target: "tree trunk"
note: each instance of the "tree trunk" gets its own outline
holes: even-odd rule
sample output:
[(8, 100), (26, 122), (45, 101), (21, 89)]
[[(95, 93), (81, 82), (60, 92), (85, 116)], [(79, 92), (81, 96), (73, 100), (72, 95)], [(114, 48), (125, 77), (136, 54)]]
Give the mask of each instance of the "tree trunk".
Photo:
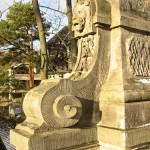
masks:
[(42, 22), (42, 20), (39, 7), (38, 0), (32, 0), (33, 7), (37, 23), (39, 35), (40, 42), (41, 56), (41, 67), (40, 72), (41, 76), (41, 80), (47, 79), (48, 77), (48, 62), (47, 51), (46, 40), (45, 36), (44, 29)]
[(71, 0), (66, 0), (67, 14), (68, 21), (68, 25), (70, 32), (71, 47), (70, 54), (71, 52), (71, 59), (70, 57), (71, 61), (72, 67), (73, 68), (76, 62), (77, 50), (76, 42), (74, 38), (73, 39), (74, 35), (72, 31), (72, 4)]

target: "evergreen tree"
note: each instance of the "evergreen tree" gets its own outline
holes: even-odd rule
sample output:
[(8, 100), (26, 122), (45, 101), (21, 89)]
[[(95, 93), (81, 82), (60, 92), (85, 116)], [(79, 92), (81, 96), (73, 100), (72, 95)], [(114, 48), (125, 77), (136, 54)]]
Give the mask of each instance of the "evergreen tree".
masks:
[[(14, 57), (11, 61), (13, 62), (13, 59), (15, 62), (22, 63), (26, 62), (33, 63), (36, 59), (37, 61), (37, 56), (35, 56), (36, 53), (34, 52), (33, 47), (33, 41), (39, 39), (38, 30), (35, 15), (33, 9), (33, 7), (31, 3), (26, 3), (18, 2), (11, 6), (5, 20), (0, 20), (0, 45), (3, 46), (11, 46), (12, 47), (10, 51)], [(44, 15), (42, 12), (42, 22), (44, 27), (44, 31), (47, 31), (50, 27), (50, 23), (48, 23), (44, 17)], [(8, 58), (7, 60), (4, 60), (9, 62)], [(15, 54), (14, 56), (13, 54), (14, 52)]]
[(29, 32), (30, 31), (34, 32), (34, 37), (32, 38), (36, 39), (38, 38), (37, 36), (37, 32), (35, 19), (34, 14), (32, 7), (33, 6), (29, 3), (24, 4), (20, 2), (19, 3), (15, 3), (12, 7), (10, 7), (9, 11), (6, 17), (6, 20), (1, 20), (0, 23), (0, 45), (12, 45), (18, 49), (19, 48), (29, 48), (29, 41), (30, 37), (28, 36), (31, 36)]

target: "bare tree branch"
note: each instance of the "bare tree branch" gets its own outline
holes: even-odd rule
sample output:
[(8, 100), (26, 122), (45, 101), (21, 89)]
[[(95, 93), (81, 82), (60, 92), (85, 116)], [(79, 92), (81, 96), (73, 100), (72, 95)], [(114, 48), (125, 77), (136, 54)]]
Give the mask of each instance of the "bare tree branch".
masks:
[(45, 6), (39, 6), (45, 8), (58, 12), (66, 15), (66, 13), (56, 9)]

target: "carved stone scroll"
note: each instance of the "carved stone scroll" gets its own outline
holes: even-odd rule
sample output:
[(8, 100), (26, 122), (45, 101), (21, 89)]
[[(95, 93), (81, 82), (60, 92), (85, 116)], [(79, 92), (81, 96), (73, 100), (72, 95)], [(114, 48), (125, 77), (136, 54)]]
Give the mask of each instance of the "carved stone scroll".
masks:
[[(50, 150), (65, 149), (76, 149), (84, 147), (80, 149), (91, 149), (91, 147), (95, 149), (99, 148), (99, 144), (97, 135), (95, 131), (96, 127), (95, 125), (99, 122), (101, 115), (99, 108), (98, 96), (99, 96), (100, 85), (98, 76), (97, 72), (98, 68), (98, 63), (97, 58), (99, 57), (98, 52), (98, 47), (95, 42), (99, 43), (100, 31), (97, 26), (93, 22), (94, 12), (96, 12), (95, 1), (91, 0), (76, 0), (73, 18), (73, 29), (77, 43), (78, 52), (77, 61), (73, 70), (71, 74), (67, 79), (57, 80), (48, 80), (44, 81), (38, 86), (29, 91), (26, 95), (24, 101), (24, 112), (27, 117), (25, 121), (17, 126), (15, 130), (11, 134), (12, 139), (17, 136), (22, 136), (22, 134), (27, 133), (28, 135), (23, 136), (23, 139), (27, 137), (29, 142), (27, 142), (26, 146), (28, 149), (37, 150), (35, 149), (45, 150), (52, 149)], [(17, 146), (17, 149), (20, 150), (20, 146), (14, 139), (12, 143)], [(90, 137), (88, 136), (86, 128), (88, 128)], [(55, 135), (55, 139), (56, 137), (55, 143), (53, 140)], [(82, 132), (78, 132), (81, 128)], [(38, 139), (41, 142), (37, 142)], [(61, 141), (64, 144), (60, 144)], [(95, 28), (95, 31), (92, 29)]]
[(150, 77), (150, 37), (148, 36), (138, 35), (140, 36), (135, 36), (128, 39), (127, 45), (129, 54), (129, 64), (132, 71), (135, 76), (148, 77)]
[[(51, 100), (50, 102), (52, 103), (48, 106), (44, 106), (42, 109), (43, 115), (44, 121), (45, 119), (46, 124), (52, 127), (67, 127), (75, 125), (79, 120), (81, 116), (82, 112), (82, 106), (80, 101), (75, 97), (71, 95), (60, 95), (62, 96), (58, 96), (54, 101)], [(46, 110), (45, 112), (45, 109), (49, 109), (49, 113), (48, 114)]]
[[(77, 0), (75, 4), (74, 14), (73, 19), (73, 25), (75, 36), (77, 39), (78, 54), (77, 61), (71, 76), (67, 79), (55, 82), (53, 81), (44, 83), (28, 92), (24, 100), (24, 111), (27, 117), (25, 123), (31, 121), (35, 123), (35, 117), (40, 123), (39, 128), (45, 124), (50, 127), (55, 128), (61, 128), (73, 126), (77, 124), (77, 123), (81, 125), (81, 121), (80, 118), (87, 115), (82, 114), (83, 110), (85, 111), (85, 108), (83, 108), (83, 103), (84, 105), (83, 99), (93, 101), (88, 103), (94, 103), (97, 99), (94, 95), (94, 90), (97, 86), (92, 83), (98, 83), (93, 74), (92, 70), (95, 65), (97, 57), (96, 40), (98, 36), (98, 32), (96, 33), (92, 32), (93, 30), (92, 26), (93, 26), (92, 18), (93, 13), (92, 12), (93, 6), (93, 2), (90, 0)], [(38, 105), (35, 107), (31, 107), (33, 105), (38, 102)], [(88, 75), (92, 73), (92, 76)], [(26, 105), (31, 105), (29, 107)]]

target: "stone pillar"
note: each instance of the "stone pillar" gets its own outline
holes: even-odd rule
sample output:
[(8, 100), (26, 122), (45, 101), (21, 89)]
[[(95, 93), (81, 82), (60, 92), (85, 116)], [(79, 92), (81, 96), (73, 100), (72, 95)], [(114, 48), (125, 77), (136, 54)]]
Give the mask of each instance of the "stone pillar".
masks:
[(150, 2), (147, 0), (108, 0), (111, 6), (111, 25), (110, 60), (109, 70), (106, 81), (102, 86), (102, 90), (100, 93), (100, 108), (102, 112), (102, 117), (98, 127), (99, 137), (101, 148), (101, 150), (134, 149), (150, 149), (150, 83), (150, 19)]

